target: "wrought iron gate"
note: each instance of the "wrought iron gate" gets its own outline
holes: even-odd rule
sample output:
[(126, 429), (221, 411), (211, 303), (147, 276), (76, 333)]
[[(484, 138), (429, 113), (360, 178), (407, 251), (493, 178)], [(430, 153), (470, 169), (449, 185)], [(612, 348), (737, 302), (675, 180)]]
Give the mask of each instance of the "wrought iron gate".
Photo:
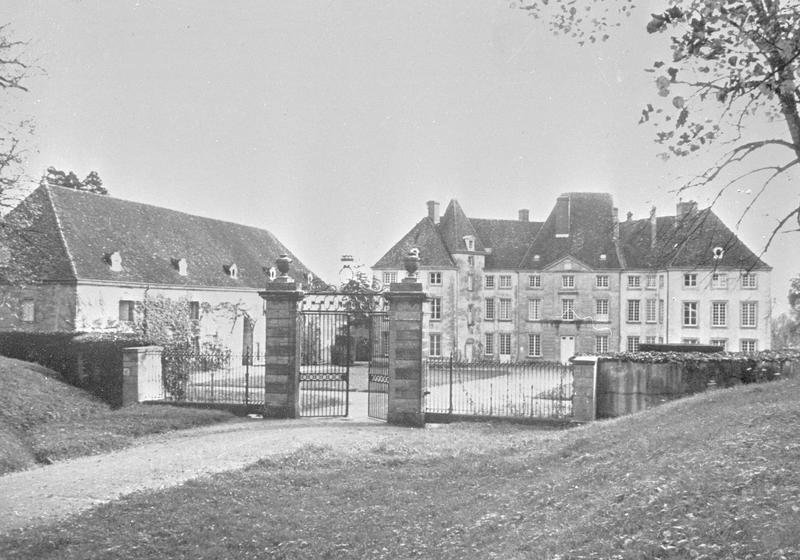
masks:
[(364, 367), (355, 363), (368, 360), (367, 379), (369, 416), (385, 418), (389, 400), (381, 401), (382, 395), (388, 396), (388, 323), (385, 299), (381, 293), (362, 290), (343, 292), (320, 292), (307, 294), (301, 302), (298, 329), (301, 354), (299, 388), (300, 416), (326, 417), (347, 416), (350, 411), (350, 392), (353, 373), (363, 373)]

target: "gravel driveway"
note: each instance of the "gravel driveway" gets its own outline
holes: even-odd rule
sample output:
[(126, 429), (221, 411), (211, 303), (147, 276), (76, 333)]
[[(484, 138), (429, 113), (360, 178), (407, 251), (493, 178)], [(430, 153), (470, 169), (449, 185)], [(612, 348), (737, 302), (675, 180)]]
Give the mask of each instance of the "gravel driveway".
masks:
[(354, 419), (243, 420), (230, 423), (163, 434), (146, 438), (137, 446), (109, 454), (79, 458), (0, 477), (0, 533), (55, 520), (139, 490), (158, 489), (173, 486), (204, 475), (242, 468), (265, 457), (289, 453), (307, 444), (318, 444), (336, 447), (363, 444), (388, 437), (408, 429), (392, 427), (385, 423), (358, 417)]

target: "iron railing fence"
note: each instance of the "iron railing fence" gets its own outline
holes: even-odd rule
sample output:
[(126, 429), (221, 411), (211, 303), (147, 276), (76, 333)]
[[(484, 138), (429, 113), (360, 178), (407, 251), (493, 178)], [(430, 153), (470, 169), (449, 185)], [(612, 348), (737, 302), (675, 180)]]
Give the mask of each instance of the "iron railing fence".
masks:
[(424, 409), (426, 413), (452, 415), (547, 419), (567, 419), (572, 415), (573, 375), (572, 366), (559, 363), (545, 362), (460, 361), (453, 358), (427, 358), (423, 382), (425, 392)]
[(165, 349), (161, 355), (161, 373), (148, 372), (144, 383), (148, 390), (143, 400), (159, 400), (179, 402), (248, 405), (262, 405), (264, 401), (264, 355), (252, 353), (234, 354), (226, 350), (211, 352), (201, 352), (187, 351), (175, 352)]

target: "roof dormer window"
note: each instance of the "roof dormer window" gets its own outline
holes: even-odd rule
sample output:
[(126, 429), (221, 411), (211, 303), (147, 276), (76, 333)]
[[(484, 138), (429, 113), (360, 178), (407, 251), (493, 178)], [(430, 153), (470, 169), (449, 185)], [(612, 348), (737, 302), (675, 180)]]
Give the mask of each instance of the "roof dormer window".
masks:
[(119, 251), (115, 251), (107, 254), (106, 253), (105, 260), (110, 267), (110, 270), (116, 272), (122, 271), (122, 260), (121, 255)]
[(466, 248), (466, 250), (471, 252), (475, 250), (475, 237), (470, 235), (463, 238), (465, 242)]
[(600, 261), (606, 261), (607, 259), (607, 254), (603, 253), (604, 254), (600, 254)]
[(237, 264), (233, 263), (228, 265), (223, 265), (223, 269), (228, 276), (233, 279), (238, 279), (238, 269)]
[(534, 254), (533, 258), (534, 262), (539, 262), (540, 260), (540, 255), (538, 254)]
[(718, 246), (714, 248), (712, 252), (714, 261), (715, 260), (720, 260), (723, 258), (724, 254), (725, 251), (723, 247)]
[(178, 272), (179, 276), (187, 276), (188, 272), (188, 264), (186, 258), (181, 258), (179, 259), (173, 259), (173, 266)]
[(277, 269), (274, 267), (270, 267), (268, 270), (268, 277), (270, 281), (274, 281), (277, 277)]

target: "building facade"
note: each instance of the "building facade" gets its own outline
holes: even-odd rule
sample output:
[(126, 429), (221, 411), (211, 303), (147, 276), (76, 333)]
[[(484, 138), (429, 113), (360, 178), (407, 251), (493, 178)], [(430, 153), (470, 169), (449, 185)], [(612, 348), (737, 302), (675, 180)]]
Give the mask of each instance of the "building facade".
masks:
[(240, 352), (261, 353), (264, 336), (263, 301), (257, 292), (264, 289), (280, 253), (294, 258), (293, 273), (303, 284), (314, 279), (309, 270), (269, 231), (61, 187), (41, 186), (5, 217), (5, 224), (0, 236), (0, 295), (0, 331), (59, 332), (130, 332), (147, 298), (164, 298), (185, 303), (197, 328), (196, 345), (212, 344)]
[(528, 210), (520, 210), (518, 220), (469, 219), (454, 199), (440, 217), (438, 202), (428, 202), (428, 214), (372, 267), (385, 284), (403, 277), (402, 256), (416, 247), (421, 255), (420, 280), (430, 296), (424, 322), (428, 356), (456, 356), (463, 359), (535, 360), (564, 361), (576, 353), (601, 353), (637, 350), (642, 342), (715, 344), (732, 351), (754, 351), (770, 348), (769, 268), (732, 233), (710, 209), (698, 210), (695, 203), (679, 203), (675, 216), (656, 217), (654, 208), (649, 219), (620, 221), (609, 193), (568, 193), (558, 197), (545, 222), (530, 221)]

